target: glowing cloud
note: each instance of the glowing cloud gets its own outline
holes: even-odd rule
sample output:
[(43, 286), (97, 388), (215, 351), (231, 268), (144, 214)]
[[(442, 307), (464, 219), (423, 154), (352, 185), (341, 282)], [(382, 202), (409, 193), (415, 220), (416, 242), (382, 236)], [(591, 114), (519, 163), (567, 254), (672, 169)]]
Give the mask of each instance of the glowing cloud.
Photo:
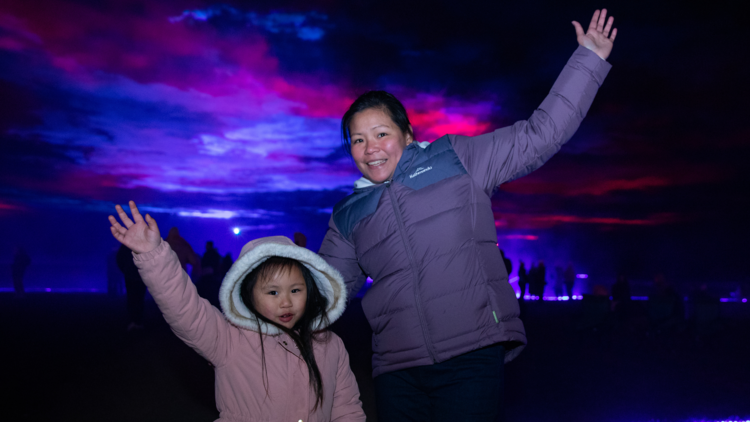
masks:
[(281, 13), (275, 12), (264, 15), (253, 12), (243, 12), (231, 6), (222, 4), (211, 6), (205, 9), (187, 10), (178, 16), (170, 17), (169, 21), (173, 23), (179, 22), (185, 19), (190, 19), (200, 21), (207, 21), (213, 18), (224, 17), (250, 25), (262, 28), (269, 32), (276, 34), (281, 33), (291, 33), (304, 40), (315, 41), (319, 40), (325, 35), (324, 28), (312, 23), (316, 21), (327, 21), (327, 16), (316, 12), (302, 13)]

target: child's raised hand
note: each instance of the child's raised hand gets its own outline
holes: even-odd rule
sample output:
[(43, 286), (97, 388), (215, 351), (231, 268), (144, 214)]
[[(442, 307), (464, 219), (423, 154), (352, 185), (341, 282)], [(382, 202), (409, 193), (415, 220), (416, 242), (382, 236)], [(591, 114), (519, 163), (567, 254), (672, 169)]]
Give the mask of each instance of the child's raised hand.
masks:
[(136, 253), (144, 253), (149, 252), (159, 246), (161, 239), (159, 230), (156, 222), (150, 215), (146, 214), (145, 221), (139, 212), (134, 201), (130, 201), (129, 204), (133, 219), (131, 220), (120, 205), (116, 205), (116, 210), (120, 219), (126, 227), (121, 226), (113, 215), (108, 216), (111, 225), (110, 229), (114, 237), (120, 242)]
[(601, 13), (598, 9), (594, 13), (586, 34), (581, 25), (575, 21), (572, 22), (575, 28), (577, 36), (577, 40), (580, 45), (593, 51), (605, 61), (611, 52), (615, 38), (617, 33), (617, 29), (612, 29), (613, 22), (614, 18), (610, 16), (608, 22), (606, 19), (607, 10), (602, 8)]

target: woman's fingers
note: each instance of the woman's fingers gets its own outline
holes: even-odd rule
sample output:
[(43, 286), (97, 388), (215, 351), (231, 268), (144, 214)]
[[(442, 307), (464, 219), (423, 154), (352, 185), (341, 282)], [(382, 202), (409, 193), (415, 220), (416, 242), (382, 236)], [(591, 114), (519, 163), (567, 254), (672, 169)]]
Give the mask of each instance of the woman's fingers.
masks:
[(593, 15), (588, 28), (588, 32), (592, 31), (596, 31), (598, 21), (600, 13), (600, 11), (596, 10)]
[(130, 228), (130, 227), (135, 224), (133, 222), (128, 216), (120, 205), (116, 205), (116, 210), (119, 216), (126, 228)]
[(613, 25), (614, 18), (611, 16), (610, 16), (605, 27), (604, 28), (603, 35), (608, 38), (609, 38), (611, 29)]
[(576, 33), (577, 37), (584, 36), (585, 34), (583, 29), (581, 25), (576, 21), (572, 21), (572, 23), (574, 26)]
[(602, 9), (597, 24), (597, 31), (602, 33), (604, 29), (604, 25), (606, 21), (606, 17), (607, 11), (606, 9)]

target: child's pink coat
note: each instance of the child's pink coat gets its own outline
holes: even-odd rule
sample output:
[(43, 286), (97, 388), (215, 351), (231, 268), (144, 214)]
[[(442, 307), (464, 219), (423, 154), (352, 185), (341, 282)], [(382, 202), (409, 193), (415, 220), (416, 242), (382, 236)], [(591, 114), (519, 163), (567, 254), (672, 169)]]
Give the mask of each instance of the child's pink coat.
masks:
[(311, 412), (316, 397), (310, 387), (307, 368), (291, 339), (284, 334), (274, 336), (264, 335), (265, 361), (268, 379), (268, 396), (263, 384), (259, 333), (231, 325), (221, 312), (199, 296), (188, 276), (181, 268), (178, 258), (165, 241), (154, 250), (143, 254), (134, 254), (134, 259), (144, 281), (164, 316), (176, 335), (215, 366), (215, 391), (217, 408), (220, 412), (220, 421), (288, 421), (292, 422), (335, 421), (365, 421), (356, 380), (350, 368), (348, 355), (340, 338), (331, 332), (326, 343), (314, 343), (314, 353), (321, 374), (324, 392), (323, 405)]

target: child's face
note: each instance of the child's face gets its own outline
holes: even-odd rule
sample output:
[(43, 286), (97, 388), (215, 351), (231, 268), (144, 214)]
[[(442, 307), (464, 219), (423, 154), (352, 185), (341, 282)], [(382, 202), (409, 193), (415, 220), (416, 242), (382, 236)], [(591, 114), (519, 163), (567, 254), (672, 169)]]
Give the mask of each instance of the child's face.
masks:
[(253, 291), (254, 302), (257, 311), (266, 318), (287, 328), (292, 329), (305, 312), (307, 295), (305, 280), (297, 266), (290, 269), (278, 272), (271, 279), (259, 280), (255, 285)]

